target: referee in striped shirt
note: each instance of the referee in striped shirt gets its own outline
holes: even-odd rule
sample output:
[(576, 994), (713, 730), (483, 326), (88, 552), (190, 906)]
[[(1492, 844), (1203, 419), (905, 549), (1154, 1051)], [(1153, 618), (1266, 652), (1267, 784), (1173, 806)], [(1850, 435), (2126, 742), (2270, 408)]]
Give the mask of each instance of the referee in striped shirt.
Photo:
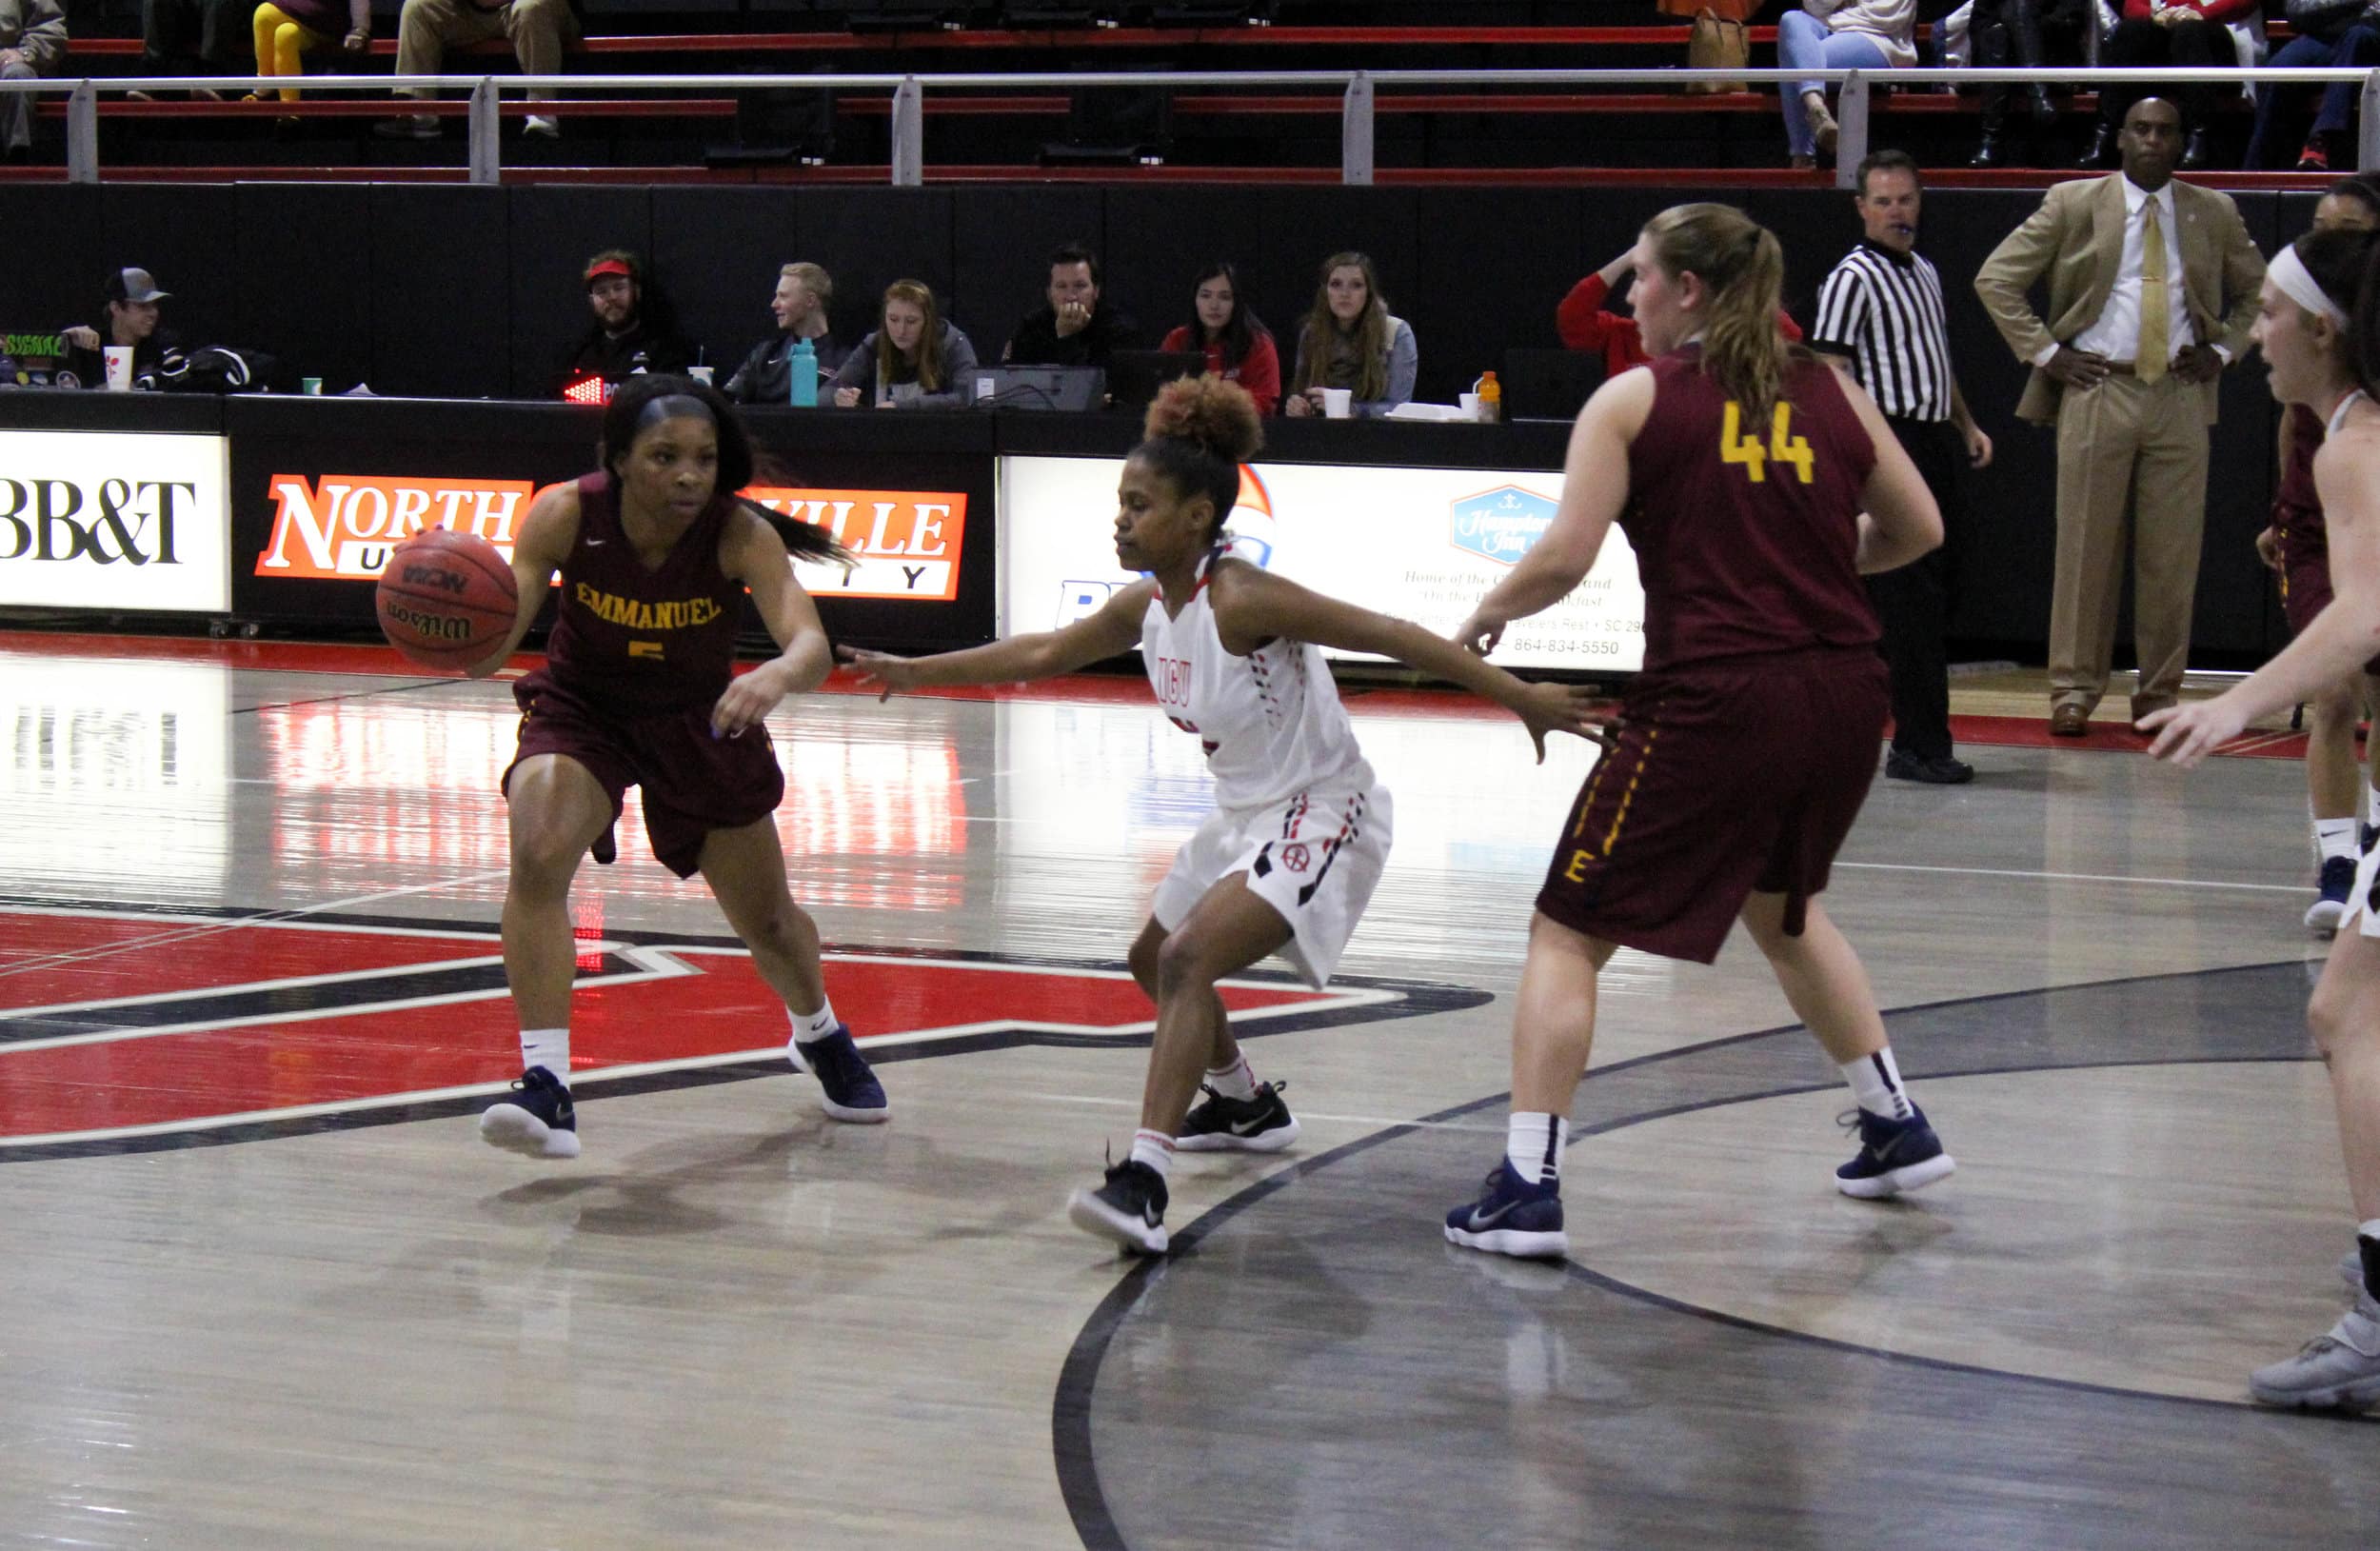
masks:
[(1972, 781), (1973, 769), (1954, 757), (1949, 721), (1945, 643), (1953, 572), (1952, 550), (1966, 525), (1962, 468), (1987, 467), (1993, 453), (1991, 438), (1975, 424), (1952, 371), (1942, 289), (1934, 265), (1914, 251), (1921, 197), (1917, 166), (1903, 150), (1882, 150), (1865, 158), (1857, 167), (1857, 206), (1865, 236), (1824, 280), (1809, 345), (1856, 378), (1877, 404), (1934, 495), (1944, 519), (1945, 546), (1905, 567), (1868, 579), (1891, 673), (1894, 735), (1884, 770), (1888, 777), (1943, 785)]

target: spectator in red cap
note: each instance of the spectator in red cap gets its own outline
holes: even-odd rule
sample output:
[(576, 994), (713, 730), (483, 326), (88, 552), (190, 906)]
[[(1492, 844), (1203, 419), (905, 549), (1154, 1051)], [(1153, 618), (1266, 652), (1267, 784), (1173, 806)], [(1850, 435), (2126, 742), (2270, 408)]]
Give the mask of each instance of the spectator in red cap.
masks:
[(589, 330), (573, 348), (561, 372), (558, 388), (593, 377), (615, 384), (641, 373), (682, 374), (695, 363), (698, 351), (679, 336), (667, 299), (650, 284), (638, 255), (625, 249), (607, 249), (586, 263), (582, 275), (593, 319)]

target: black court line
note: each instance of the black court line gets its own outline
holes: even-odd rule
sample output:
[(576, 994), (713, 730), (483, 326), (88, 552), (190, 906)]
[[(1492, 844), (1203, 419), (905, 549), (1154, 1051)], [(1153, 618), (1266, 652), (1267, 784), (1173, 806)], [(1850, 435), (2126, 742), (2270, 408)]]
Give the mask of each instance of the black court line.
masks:
[[(1217, 1204), (1172, 1236), (1170, 1257), (1140, 1259), (1129, 1268), (1088, 1318), (1061, 1366), (1052, 1404), (1053, 1454), (1062, 1498), (1086, 1551), (1130, 1551), (1101, 1483), (1093, 1434), (1093, 1403), (1101, 1366), (1130, 1314), (1176, 1263), (1194, 1263), (1201, 1242), (1250, 1209), (1313, 1175), (1392, 1142), (1508, 1104), (1509, 1091), (1457, 1104), (1378, 1131), (1278, 1170)], [(1558, 1269), (1584, 1285), (1728, 1328), (1877, 1362), (1990, 1382), (2215, 1412), (2272, 1415), (2248, 1402), (2188, 1397), (2023, 1373), (1893, 1351), (1731, 1315), (1662, 1295), (1565, 1259)], [(2056, 995), (2167, 984), (2198, 983), (2302, 967), (2304, 960), (2285, 960), (2212, 970), (2160, 973), (1938, 1000), (1883, 1010), (1887, 1020)], [(2320, 1059), (2310, 1050), (2302, 1054), (2177, 1055), (2129, 1061), (2015, 1063), (1925, 1070), (1925, 1082), (2044, 1070), (2083, 1070), (2168, 1065), (2293, 1063)], [(1816, 1080), (1638, 1110), (1574, 1129), (1570, 1143), (1676, 1115), (1833, 1088), (1839, 1084)], [(1725, 1049), (1808, 1032), (1795, 1024), (1704, 1041), (1592, 1068), (1581, 1084)]]

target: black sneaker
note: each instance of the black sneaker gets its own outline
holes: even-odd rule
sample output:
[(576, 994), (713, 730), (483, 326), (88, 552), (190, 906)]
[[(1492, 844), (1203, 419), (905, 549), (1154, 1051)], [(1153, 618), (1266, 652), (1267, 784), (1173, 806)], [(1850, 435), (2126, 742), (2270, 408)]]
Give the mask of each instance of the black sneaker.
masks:
[(889, 1118), (888, 1100), (871, 1066), (859, 1052), (846, 1024), (839, 1024), (832, 1032), (819, 1041), (788, 1044), (788, 1057), (796, 1071), (815, 1075), (822, 1087), (822, 1108), (830, 1118), (851, 1123), (881, 1123)]
[(1161, 1219), (1169, 1197), (1165, 1180), (1145, 1163), (1129, 1160), (1106, 1168), (1105, 1183), (1097, 1191), (1077, 1189), (1069, 1199), (1068, 1215), (1074, 1224), (1087, 1233), (1115, 1241), (1128, 1251), (1159, 1256), (1168, 1251), (1169, 1236)]
[(1908, 1121), (1877, 1116), (1861, 1107), (1837, 1120), (1847, 1130), (1855, 1127), (1862, 1144), (1857, 1156), (1836, 1169), (1837, 1187), (1846, 1195), (1861, 1199), (1884, 1199), (1929, 1185), (1954, 1173), (1956, 1166), (1920, 1109), (1914, 1105)]
[(581, 1155), (581, 1143), (575, 1130), (575, 1109), (569, 1089), (543, 1065), (528, 1067), (512, 1085), (512, 1094), (488, 1107), (480, 1117), (480, 1137), (489, 1144), (528, 1156), (551, 1159), (574, 1159)]
[(1300, 1135), (1300, 1126), (1279, 1095), (1279, 1084), (1260, 1084), (1252, 1099), (1242, 1100), (1225, 1097), (1211, 1085), (1201, 1085), (1209, 1100), (1192, 1109), (1175, 1142), (1177, 1151), (1222, 1151), (1275, 1152), (1290, 1146)]
[(1973, 767), (1951, 756), (1934, 757), (1917, 756), (1894, 750), (1888, 753), (1883, 772), (1888, 778), (1934, 785), (1956, 785), (1971, 782), (1974, 776)]

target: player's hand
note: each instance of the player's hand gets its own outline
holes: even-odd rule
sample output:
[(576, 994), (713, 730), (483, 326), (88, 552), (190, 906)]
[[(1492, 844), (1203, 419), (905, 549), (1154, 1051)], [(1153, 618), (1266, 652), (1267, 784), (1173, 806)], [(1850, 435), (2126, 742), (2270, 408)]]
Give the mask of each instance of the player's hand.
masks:
[(878, 686), (880, 703), (886, 701), (895, 690), (917, 688), (923, 682), (913, 660), (902, 656), (838, 646), (837, 656), (856, 671), (863, 684)]
[(1606, 726), (1617, 714), (1616, 703), (1590, 688), (1549, 683), (1531, 684), (1521, 705), (1515, 709), (1529, 729), (1537, 754), (1537, 764), (1544, 763), (1547, 733), (1567, 732), (1609, 748), (1613, 743)]
[(2062, 347), (2042, 368), (2052, 378), (2067, 388), (2092, 388), (2109, 376), (2110, 362), (2107, 357), (2067, 347)]
[(1458, 645), (1482, 658), (1489, 656), (1499, 642), (1507, 622), (1483, 609), (1477, 609), (1459, 625), (1451, 637)]
[(789, 692), (776, 663), (769, 663), (735, 678), (715, 706), (711, 720), (713, 736), (723, 738), (737, 736), (764, 720)]
[(1990, 467), (1993, 454), (1993, 439), (1977, 425), (1971, 423), (1962, 432), (1972, 467), (1981, 469)]
[(2135, 724), (2136, 729), (2154, 738), (2148, 752), (2152, 758), (2169, 761), (2185, 769), (2194, 768), (2211, 752), (2245, 730), (2246, 719), (2234, 706), (2235, 695), (2227, 693), (2214, 698), (2153, 711)]
[(2268, 526), (2254, 538), (2255, 550), (2261, 562), (2270, 569), (2277, 573), (2282, 571), (2284, 565), (2279, 528), (2274, 526)]
[(94, 350), (100, 348), (100, 339), (95, 329), (87, 326), (75, 326), (63, 330), (61, 336), (67, 343), (74, 348), (87, 350)]

